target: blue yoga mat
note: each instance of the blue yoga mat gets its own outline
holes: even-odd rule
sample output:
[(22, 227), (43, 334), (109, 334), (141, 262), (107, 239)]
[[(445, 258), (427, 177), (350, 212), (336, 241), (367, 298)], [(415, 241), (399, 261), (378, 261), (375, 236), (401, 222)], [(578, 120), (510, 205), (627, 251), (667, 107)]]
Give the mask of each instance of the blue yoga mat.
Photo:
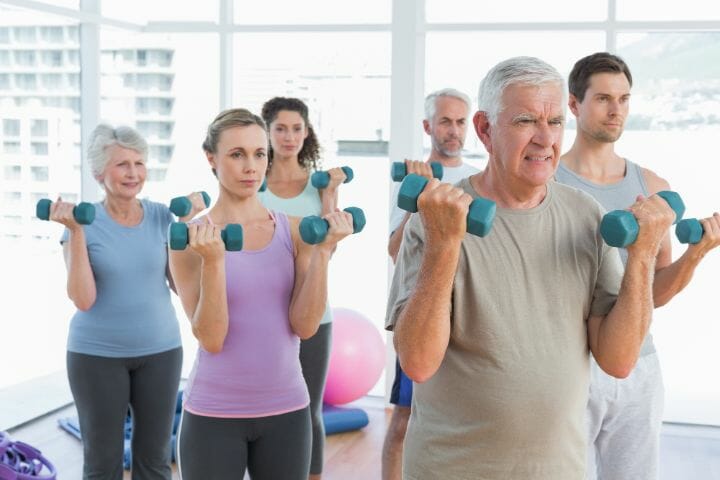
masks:
[(327, 435), (355, 430), (362, 428), (368, 425), (369, 421), (368, 415), (363, 409), (356, 408), (341, 407), (323, 404), (323, 418), (326, 434)]

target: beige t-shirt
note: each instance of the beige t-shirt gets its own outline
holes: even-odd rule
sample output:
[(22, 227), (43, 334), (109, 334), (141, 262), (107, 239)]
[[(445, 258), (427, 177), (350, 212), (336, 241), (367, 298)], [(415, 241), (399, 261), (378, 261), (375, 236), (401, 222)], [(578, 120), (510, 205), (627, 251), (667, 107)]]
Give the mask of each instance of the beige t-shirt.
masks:
[[(617, 250), (604, 244), (598, 231), (603, 208), (587, 194), (561, 184), (549, 183), (547, 196), (539, 206), (526, 210), (498, 209), (491, 233), (483, 238), (467, 234), (463, 240), (452, 292), (450, 341), (441, 366), (427, 382), (415, 385), (410, 423), (405, 442), (403, 467), (406, 479), (576, 480), (584, 477), (586, 430), (584, 420), (589, 378), (589, 356), (586, 320), (590, 314), (605, 315), (615, 303), (622, 276), (622, 266)], [(424, 232), (419, 216), (414, 214), (406, 226), (388, 303), (386, 327), (392, 329), (415, 284), (423, 250)], [(477, 194), (466, 179), (457, 184), (476, 198)]]

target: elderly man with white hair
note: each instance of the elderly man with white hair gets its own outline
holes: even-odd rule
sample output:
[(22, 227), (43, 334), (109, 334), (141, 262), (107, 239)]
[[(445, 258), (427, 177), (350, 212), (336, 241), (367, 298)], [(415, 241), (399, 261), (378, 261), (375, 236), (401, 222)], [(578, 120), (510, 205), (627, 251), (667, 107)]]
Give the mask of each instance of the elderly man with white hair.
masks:
[[(589, 377), (589, 351), (605, 371), (617, 377), (626, 377), (633, 368), (651, 319), (653, 264), (663, 236), (676, 216), (664, 200), (654, 195), (629, 207), (639, 223), (639, 237), (628, 249), (628, 261), (624, 275), (617, 250), (605, 245), (597, 230), (604, 211), (589, 195), (552, 181), (561, 153), (565, 97), (563, 79), (553, 67), (534, 57), (517, 57), (499, 63), (489, 71), (479, 88), (479, 110), (473, 117), (474, 129), (489, 154), (487, 169), (460, 182), (456, 187), (431, 179), (418, 199), (419, 215), (413, 215), (406, 225), (388, 303), (386, 327), (395, 331), (394, 340), (402, 368), (416, 384), (403, 457), (404, 479), (506, 479), (561, 480), (582, 479), (585, 472), (585, 410)], [(470, 201), (480, 196), (495, 202), (498, 210), (490, 233), (482, 238), (465, 232)]]

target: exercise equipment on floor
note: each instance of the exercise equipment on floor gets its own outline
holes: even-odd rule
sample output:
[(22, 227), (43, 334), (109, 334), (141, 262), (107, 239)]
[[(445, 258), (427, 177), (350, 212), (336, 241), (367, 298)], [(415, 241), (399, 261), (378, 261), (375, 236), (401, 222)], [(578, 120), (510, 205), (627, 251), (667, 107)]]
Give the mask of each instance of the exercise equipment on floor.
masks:
[[(132, 434), (132, 416), (129, 409), (125, 422), (124, 433), (125, 438), (124, 442), (123, 465), (125, 470), (130, 470), (132, 463), (132, 452), (131, 448)], [(171, 457), (173, 463), (176, 459), (176, 435), (180, 420), (182, 409), (182, 397), (183, 393), (181, 389), (177, 395), (171, 440), (170, 439)], [(58, 426), (78, 439), (82, 441), (82, 437), (79, 425), (78, 417), (66, 417), (58, 420)], [(4, 479), (0, 475), (0, 480)]]
[[(496, 205), (494, 201), (480, 197), (472, 199), (466, 219), (467, 225), (467, 232), (480, 237), (483, 237), (490, 233), (496, 212)], [(403, 210), (413, 213), (418, 211), (417, 201), (428, 182), (426, 178), (422, 176), (414, 174), (409, 174), (403, 181), (399, 189), (397, 205)]]
[[(601, 221), (600, 232), (602, 237), (608, 245), (615, 247), (623, 248), (633, 244), (636, 240), (639, 232), (639, 228), (636, 217), (629, 211), (625, 210), (614, 210), (604, 215)], [(676, 214), (674, 224), (681, 220), (685, 211), (685, 206), (679, 194), (672, 191), (661, 191), (656, 194), (664, 199)]]
[(13, 441), (7, 432), (0, 432), (0, 480), (55, 480), (57, 477), (57, 471), (53, 464), (36, 448), (26, 443), (19, 441)]
[(326, 435), (330, 435), (350, 431), (357, 430), (368, 425), (369, 421), (369, 417), (365, 411), (359, 408), (355, 408), (341, 407), (327, 404), (323, 404), (323, 422)]
[[(299, 225), (299, 230), (301, 237), (304, 242), (312, 245), (322, 243), (326, 238), (329, 228), (329, 222), (320, 216), (312, 215), (303, 218)], [(358, 233), (363, 230), (366, 223), (366, 219), (363, 210), (357, 207), (348, 207), (343, 210), (351, 214), (353, 221), (353, 233)]]
[[(180, 196), (172, 199), (169, 206), (170, 211), (178, 217), (183, 217), (187, 215), (191, 212), (192, 208), (192, 201), (186, 196)], [(210, 196), (204, 191), (201, 192), (206, 209), (210, 204)]]
[[(95, 207), (93, 204), (85, 202), (81, 202), (73, 208), (73, 216), (78, 223), (84, 225), (89, 225), (95, 220)], [(52, 201), (48, 199), (40, 199), (36, 205), (36, 218), (43, 220), (49, 220)]]
[[(312, 174), (311, 179), (311, 185), (317, 189), (323, 189), (327, 187), (329, 183), (330, 179), (330, 174), (326, 171), (317, 171)], [(348, 166), (341, 167), (347, 178), (342, 183), (348, 183), (352, 181), (354, 177), (354, 173), (352, 169)]]
[[(182, 222), (174, 222), (169, 225), (168, 236), (170, 249), (175, 250), (184, 250), (187, 246), (189, 242), (188, 233), (188, 227), (186, 223)], [(226, 251), (238, 251), (242, 250), (243, 242), (243, 232), (241, 224), (228, 224), (221, 232), (221, 237), (225, 245)]]
[(376, 383), (380, 377), (385, 364), (385, 344), (380, 333), (373, 323), (360, 313), (350, 309), (342, 308), (333, 308), (333, 319), (331, 351), (325, 390), (323, 399), (325, 403), (332, 405), (341, 405), (354, 401), (367, 394)]
[[(391, 169), (391, 177), (393, 181), (398, 182), (402, 181), (407, 175), (407, 167), (405, 162), (393, 162)], [(441, 180), (443, 176), (443, 167), (441, 163), (437, 162), (430, 162), (430, 166), (432, 170), (433, 176), (435, 178)]]

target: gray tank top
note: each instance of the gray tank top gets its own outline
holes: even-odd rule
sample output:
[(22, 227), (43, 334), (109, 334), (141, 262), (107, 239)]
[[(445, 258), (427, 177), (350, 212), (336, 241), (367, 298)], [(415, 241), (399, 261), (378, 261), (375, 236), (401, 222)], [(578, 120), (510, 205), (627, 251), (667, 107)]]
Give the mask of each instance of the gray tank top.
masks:
[[(596, 184), (585, 179), (566, 167), (563, 163), (560, 163), (555, 174), (556, 181), (579, 189), (591, 195), (608, 211), (627, 208), (635, 202), (637, 195), (650, 196), (640, 166), (626, 159), (626, 171), (625, 176), (620, 182), (606, 185)], [(642, 346), (640, 355), (644, 356), (655, 352), (655, 348), (652, 340), (652, 336), (649, 332)], [(618, 249), (624, 266), (627, 260), (627, 252), (625, 248)]]

